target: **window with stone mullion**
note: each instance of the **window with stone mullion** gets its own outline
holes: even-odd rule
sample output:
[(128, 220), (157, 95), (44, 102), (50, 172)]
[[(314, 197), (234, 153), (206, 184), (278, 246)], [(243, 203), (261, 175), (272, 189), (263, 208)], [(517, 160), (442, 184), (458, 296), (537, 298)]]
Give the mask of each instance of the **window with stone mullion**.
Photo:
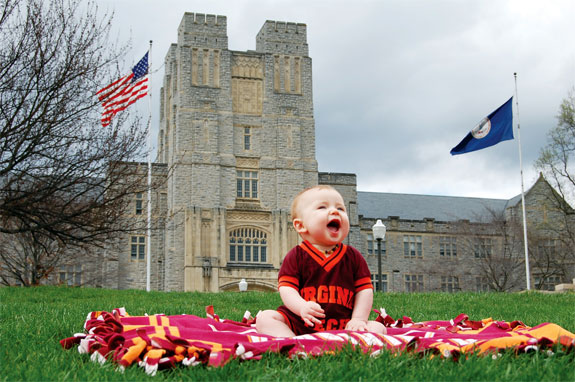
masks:
[[(378, 274), (371, 274), (371, 278), (372, 284), (374, 288), (374, 291), (378, 292), (379, 290), (379, 284), (378, 280), (379, 280)], [(387, 274), (383, 274), (381, 275), (382, 285), (382, 292), (386, 292), (388, 291), (388, 287)]]
[(420, 258), (423, 256), (422, 243), (422, 237), (418, 235), (404, 235), (404, 257), (409, 257), (411, 258), (416, 257)]
[(405, 276), (404, 274), (405, 288), (406, 292), (419, 292), (423, 291), (424, 286), (423, 279), (423, 275), (419, 274), (406, 274)]
[(229, 261), (232, 263), (267, 263), (267, 234), (264, 232), (255, 228), (245, 228), (241, 227), (231, 231), (229, 237)]
[(456, 237), (445, 236), (444, 237), (440, 237), (439, 240), (440, 256), (445, 257), (456, 257), (457, 255), (457, 250)]
[(251, 150), (251, 131), (250, 127), (245, 127), (244, 130), (244, 150), (248, 151)]
[(75, 265), (65, 265), (60, 268), (59, 275), (59, 283), (69, 286), (81, 286), (82, 282), (82, 264), (77, 264)]
[(441, 279), (441, 283), (442, 291), (452, 293), (457, 291), (460, 290), (459, 283), (459, 278), (456, 276), (442, 276)]
[(258, 199), (258, 171), (241, 170), (237, 170), (237, 198)]
[(145, 258), (146, 246), (145, 248), (146, 242), (146, 237), (144, 236), (131, 236), (131, 260), (137, 261), (140, 260), (144, 260)]

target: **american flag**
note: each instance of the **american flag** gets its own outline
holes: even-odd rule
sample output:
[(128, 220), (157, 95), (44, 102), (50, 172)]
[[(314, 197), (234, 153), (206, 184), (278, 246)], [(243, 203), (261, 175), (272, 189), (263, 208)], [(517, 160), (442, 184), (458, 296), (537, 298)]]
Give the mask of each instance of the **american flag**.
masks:
[(102, 102), (103, 109), (101, 122), (104, 127), (110, 125), (112, 118), (119, 112), (125, 109), (139, 99), (145, 96), (148, 92), (148, 53), (146, 53), (142, 59), (133, 67), (131, 73), (121, 78), (100, 90), (96, 93), (100, 102)]

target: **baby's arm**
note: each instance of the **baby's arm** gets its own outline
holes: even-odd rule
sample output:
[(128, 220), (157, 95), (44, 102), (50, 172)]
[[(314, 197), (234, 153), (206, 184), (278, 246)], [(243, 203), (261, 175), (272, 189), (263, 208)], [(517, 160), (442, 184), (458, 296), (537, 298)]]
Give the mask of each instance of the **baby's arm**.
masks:
[(364, 289), (356, 294), (355, 298), (355, 302), (353, 310), (351, 319), (346, 326), (346, 330), (364, 331), (367, 330), (367, 324), (370, 312), (372, 307), (373, 301), (373, 289)]
[(302, 298), (296, 289), (284, 286), (279, 288), (280, 295), (285, 306), (293, 312), (301, 317), (305, 324), (312, 326), (316, 324), (321, 324), (321, 321), (317, 318), (325, 318), (324, 311), (318, 303), (311, 301), (307, 301)]

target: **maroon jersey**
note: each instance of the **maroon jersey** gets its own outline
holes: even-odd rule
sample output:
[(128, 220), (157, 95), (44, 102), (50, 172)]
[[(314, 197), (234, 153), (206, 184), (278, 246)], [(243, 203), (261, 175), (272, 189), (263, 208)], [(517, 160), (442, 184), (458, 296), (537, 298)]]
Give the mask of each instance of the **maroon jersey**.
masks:
[(293, 248), (286, 256), (280, 269), (278, 277), (279, 281), (278, 287), (291, 287), (297, 290), (304, 300), (317, 302), (322, 308), (326, 316), (321, 325), (313, 327), (306, 326), (301, 318), (283, 305), (277, 309), (286, 319), (290, 327), (296, 335), (316, 332), (316, 331), (345, 329), (347, 322), (351, 319), (356, 293), (366, 289), (373, 289), (371, 282), (371, 275), (366, 262), (362, 255), (355, 248), (340, 243), (331, 255), (327, 256), (308, 242), (304, 242)]

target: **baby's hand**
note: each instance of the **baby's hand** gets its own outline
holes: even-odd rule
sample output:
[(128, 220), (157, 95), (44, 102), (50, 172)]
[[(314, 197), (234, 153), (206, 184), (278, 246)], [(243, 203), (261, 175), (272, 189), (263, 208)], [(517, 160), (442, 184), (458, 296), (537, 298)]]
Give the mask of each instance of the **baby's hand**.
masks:
[(306, 325), (312, 326), (312, 327), (316, 324), (321, 324), (321, 321), (317, 318), (325, 318), (324, 311), (318, 303), (311, 301), (306, 301), (304, 305), (300, 308), (300, 316)]
[(347, 324), (345, 329), (347, 330), (356, 331), (366, 331), (367, 329), (367, 322), (363, 320), (356, 318), (352, 318)]

